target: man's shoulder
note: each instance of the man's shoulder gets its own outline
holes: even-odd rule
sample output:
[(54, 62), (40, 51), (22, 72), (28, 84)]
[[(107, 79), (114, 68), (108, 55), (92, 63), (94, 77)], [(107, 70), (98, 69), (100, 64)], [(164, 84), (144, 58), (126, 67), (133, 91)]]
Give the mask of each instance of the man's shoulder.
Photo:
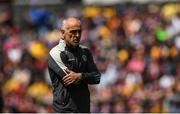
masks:
[(89, 48), (83, 45), (79, 45), (79, 46), (82, 50), (86, 50), (89, 51)]
[(59, 53), (65, 50), (64, 46), (63, 45), (59, 45), (59, 44), (55, 46), (49, 51), (50, 56), (51, 55), (54, 53)]
[(89, 48), (85, 46), (81, 45), (79, 47), (81, 48), (82, 52), (82, 53), (86, 53), (87, 55), (91, 54), (91, 52)]

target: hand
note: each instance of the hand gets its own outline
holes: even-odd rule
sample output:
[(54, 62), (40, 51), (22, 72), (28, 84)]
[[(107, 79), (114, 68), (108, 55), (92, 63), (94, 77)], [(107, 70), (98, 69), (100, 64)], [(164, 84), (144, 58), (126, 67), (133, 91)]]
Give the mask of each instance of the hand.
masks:
[(66, 86), (71, 84), (74, 83), (78, 82), (81, 78), (81, 73), (77, 73), (70, 70), (66, 70), (67, 72), (67, 76), (66, 74), (63, 78), (63, 81)]

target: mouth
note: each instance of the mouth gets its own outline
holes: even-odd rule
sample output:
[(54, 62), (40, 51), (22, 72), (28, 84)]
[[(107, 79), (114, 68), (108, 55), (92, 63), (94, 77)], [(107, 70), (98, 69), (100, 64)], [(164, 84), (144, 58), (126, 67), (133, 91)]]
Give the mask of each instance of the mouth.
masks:
[(77, 44), (78, 43), (80, 42), (77, 40), (72, 41)]

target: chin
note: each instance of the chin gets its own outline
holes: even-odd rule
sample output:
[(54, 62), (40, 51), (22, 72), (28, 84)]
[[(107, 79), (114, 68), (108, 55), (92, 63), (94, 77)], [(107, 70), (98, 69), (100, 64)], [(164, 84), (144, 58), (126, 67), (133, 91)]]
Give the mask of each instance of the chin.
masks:
[(73, 45), (74, 48), (78, 47), (79, 45), (78, 43), (77, 45)]
[(79, 46), (79, 43), (75, 43), (74, 45), (75, 47)]

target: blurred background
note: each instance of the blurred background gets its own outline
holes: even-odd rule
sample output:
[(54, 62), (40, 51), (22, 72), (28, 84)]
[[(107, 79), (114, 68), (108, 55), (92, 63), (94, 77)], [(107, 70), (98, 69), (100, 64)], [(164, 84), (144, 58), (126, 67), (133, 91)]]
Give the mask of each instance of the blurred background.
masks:
[(51, 83), (47, 68), (47, 58), (49, 50), (58, 43), (60, 37), (58, 29), (61, 27), (63, 19), (72, 16), (81, 19), (83, 29), (82, 34), (81, 43), (89, 47), (94, 57), (94, 59), (102, 75), (100, 85), (89, 86), (91, 93), (91, 112), (97, 113), (102, 112), (180, 112), (180, 4), (179, 0), (0, 0), (0, 86), (1, 90), (0, 95), (0, 112), (53, 112), (52, 105), (52, 96)]

